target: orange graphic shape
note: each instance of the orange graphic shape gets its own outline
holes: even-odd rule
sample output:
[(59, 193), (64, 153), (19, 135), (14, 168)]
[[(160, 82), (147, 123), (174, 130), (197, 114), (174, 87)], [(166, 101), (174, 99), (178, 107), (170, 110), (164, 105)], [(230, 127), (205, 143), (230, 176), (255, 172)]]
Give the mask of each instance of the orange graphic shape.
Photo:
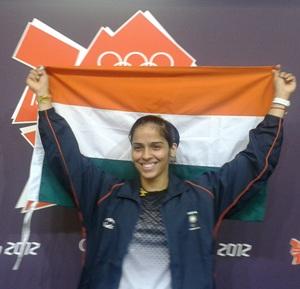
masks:
[(22, 213), (25, 213), (32, 210), (36, 210), (43, 209), (49, 207), (55, 206), (55, 204), (44, 202), (37, 202), (37, 203), (34, 201), (28, 201), (26, 205), (22, 210)]
[(144, 64), (146, 66), (190, 66), (194, 64), (194, 59), (189, 55), (173, 40), (164, 33), (150, 21), (145, 16), (142, 12), (138, 12), (120, 28), (114, 33), (109, 33), (102, 27), (93, 41), (85, 57), (79, 66), (100, 66), (109, 67), (114, 65), (133, 66), (140, 66)]
[(71, 46), (63, 41), (36, 27), (31, 24), (29, 24), (22, 37), (21, 41), (18, 46), (14, 55), (14, 58), (31, 66), (46, 65), (73, 65), (75, 62), (78, 55), (79, 51), (78, 49)]
[(300, 241), (296, 239), (291, 239), (290, 243), (291, 247), (291, 248), (290, 252), (293, 257), (293, 259), (292, 264), (295, 265), (300, 265)]
[(12, 118), (13, 118), (13, 122), (14, 124), (25, 123), (33, 123), (37, 121), (37, 107), (36, 98), (33, 92), (26, 87), (19, 102)]
[(35, 141), (35, 133), (36, 135), (35, 131), (31, 131), (31, 132), (22, 133), (22, 135), (28, 142), (32, 147), (34, 147)]

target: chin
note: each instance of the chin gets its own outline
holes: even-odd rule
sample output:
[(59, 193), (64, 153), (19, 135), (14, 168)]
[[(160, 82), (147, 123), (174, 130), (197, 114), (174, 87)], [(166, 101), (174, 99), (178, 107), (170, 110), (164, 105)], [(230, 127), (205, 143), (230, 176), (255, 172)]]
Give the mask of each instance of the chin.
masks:
[(156, 173), (152, 172), (149, 173), (139, 172), (141, 177), (148, 180), (152, 180), (156, 178), (158, 175)]

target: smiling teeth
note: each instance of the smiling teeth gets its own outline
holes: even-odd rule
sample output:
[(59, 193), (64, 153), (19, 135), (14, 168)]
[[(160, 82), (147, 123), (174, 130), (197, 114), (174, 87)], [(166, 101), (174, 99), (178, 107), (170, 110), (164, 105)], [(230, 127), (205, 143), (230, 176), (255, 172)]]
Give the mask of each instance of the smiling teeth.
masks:
[(152, 168), (154, 165), (154, 163), (149, 163), (151, 164), (145, 164), (141, 165), (144, 167), (142, 168), (148, 169)]

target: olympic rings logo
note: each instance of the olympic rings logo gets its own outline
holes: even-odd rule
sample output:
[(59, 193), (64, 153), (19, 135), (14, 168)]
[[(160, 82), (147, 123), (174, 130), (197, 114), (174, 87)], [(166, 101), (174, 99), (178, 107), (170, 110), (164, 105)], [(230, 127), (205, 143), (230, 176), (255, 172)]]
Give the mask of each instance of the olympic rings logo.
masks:
[(133, 66), (132, 62), (135, 58), (141, 60), (141, 64), (138, 65), (141, 66), (160, 66), (157, 62), (158, 58), (159, 59), (167, 60), (168, 65), (173, 67), (175, 63), (173, 57), (169, 54), (165, 52), (157, 52), (155, 53), (148, 59), (146, 55), (143, 53), (136, 51), (131, 52), (126, 55), (122, 60), (122, 58), (119, 53), (118, 53), (114, 51), (107, 51), (100, 54), (100, 55), (97, 60), (97, 64), (98, 66), (102, 66), (103, 65), (103, 61), (109, 57), (113, 57), (114, 61), (116, 62), (112, 65), (115, 66)]

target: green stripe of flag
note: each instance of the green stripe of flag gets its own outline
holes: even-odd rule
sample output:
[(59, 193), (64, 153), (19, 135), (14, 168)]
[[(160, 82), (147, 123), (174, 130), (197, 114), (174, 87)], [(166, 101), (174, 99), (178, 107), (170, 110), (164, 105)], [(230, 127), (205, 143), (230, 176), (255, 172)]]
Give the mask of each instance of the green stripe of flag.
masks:
[[(69, 207), (73, 207), (74, 205), (71, 197), (64, 189), (52, 172), (44, 159), (39, 198), (39, 201), (54, 203), (58, 205)], [(227, 218), (246, 221), (262, 221), (264, 217), (266, 198), (266, 186), (242, 207), (242, 210), (237, 206)], [(105, 169), (105, 171), (122, 179), (132, 179), (138, 177), (138, 174), (131, 161), (123, 161), (103, 159), (91, 159), (95, 165)], [(170, 171), (184, 179), (195, 179), (205, 172), (212, 170), (216, 170), (217, 168), (186, 165), (170, 165)]]

